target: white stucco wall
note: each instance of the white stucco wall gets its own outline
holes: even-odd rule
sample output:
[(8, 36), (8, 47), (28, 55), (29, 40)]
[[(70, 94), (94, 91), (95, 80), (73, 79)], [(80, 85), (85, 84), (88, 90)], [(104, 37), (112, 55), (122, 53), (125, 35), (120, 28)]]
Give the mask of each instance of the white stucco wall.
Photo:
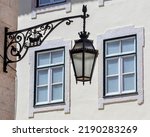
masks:
[[(149, 77), (150, 73), (149, 69), (150, 67), (149, 62), (150, 52), (150, 18), (149, 11), (150, 7), (149, 0), (114, 0), (106, 1), (103, 6), (99, 6), (98, 0), (86, 0), (81, 2), (77, 0), (71, 3), (71, 12), (68, 13), (64, 10), (59, 10), (37, 14), (37, 19), (32, 19), (31, 5), (30, 1), (24, 3), (24, 0), (20, 0), (20, 14), (18, 22), (18, 29), (22, 29), (28, 27), (55, 19), (74, 15), (81, 14), (82, 5), (85, 4), (88, 6), (88, 14), (90, 14), (90, 18), (87, 19), (87, 30), (91, 33), (89, 38), (94, 40), (94, 45), (96, 49), (98, 48), (97, 43), (97, 36), (101, 35), (107, 31), (111, 29), (119, 28), (133, 25), (136, 27), (144, 27), (145, 33), (144, 61), (144, 102), (142, 105), (138, 105), (137, 101), (127, 101), (127, 102), (105, 105), (104, 109), (100, 110), (98, 108), (98, 87), (103, 85), (102, 83), (98, 83), (99, 72), (98, 69), (98, 60), (97, 60), (92, 80), (92, 84), (86, 83), (84, 87), (81, 82), (76, 85), (74, 74), (72, 66), (71, 67), (71, 101), (70, 114), (65, 114), (63, 110), (57, 111), (52, 111), (40, 113), (35, 113), (33, 119), (150, 119), (150, 90)], [(23, 60), (17, 64), (17, 72), (18, 84), (17, 93), (17, 106), (16, 119), (29, 119), (29, 86), (30, 74), (29, 57), (28, 53)], [(63, 24), (58, 27), (52, 34), (50, 34), (46, 40), (53, 40), (62, 38), (66, 40), (73, 40), (78, 39), (78, 33), (82, 28), (82, 19), (77, 19), (69, 26)], [(25, 4), (24, 8), (21, 7)], [(98, 54), (102, 54), (101, 52)]]

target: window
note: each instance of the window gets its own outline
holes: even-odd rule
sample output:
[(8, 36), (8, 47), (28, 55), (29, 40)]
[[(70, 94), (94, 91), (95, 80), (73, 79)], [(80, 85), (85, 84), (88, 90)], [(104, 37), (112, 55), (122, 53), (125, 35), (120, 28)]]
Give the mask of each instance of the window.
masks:
[(30, 118), (34, 117), (35, 114), (47, 112), (47, 113), (51, 113), (51, 111), (62, 111), (66, 114), (70, 113), (70, 100), (71, 102), (70, 95), (71, 90), (70, 87), (70, 70), (69, 51), (71, 48), (71, 41), (65, 41), (62, 39), (58, 39), (56, 40), (44, 41), (42, 45), (37, 47), (31, 48), (29, 50), (29, 63), (30, 67), (29, 96), (29, 116)]
[(100, 109), (104, 109), (104, 105), (125, 102), (130, 102), (137, 101), (139, 105), (143, 103), (144, 101), (144, 63), (143, 59), (144, 37), (144, 28), (136, 28), (133, 26), (128, 26), (121, 28), (117, 28), (109, 30), (103, 34), (98, 36), (97, 41), (98, 48), (100, 53), (98, 57), (98, 72), (99, 76), (98, 79), (98, 83), (100, 83), (98, 86), (98, 108)]
[(37, 5), (38, 7), (43, 6), (55, 4), (62, 3), (62, 2), (66, 2), (66, 0), (37, 0)]
[(104, 96), (119, 95), (130, 93), (136, 93), (136, 70), (136, 36), (131, 36), (123, 38), (109, 40), (105, 40), (104, 43), (105, 54), (104, 57), (104, 65), (105, 63), (104, 70), (105, 70), (104, 79), (105, 86), (104, 91)]
[(52, 50), (44, 52), (37, 52), (36, 55), (36, 60), (37, 58), (36, 65), (36, 75), (35, 98), (35, 105), (48, 104), (52, 103), (56, 103), (63, 102), (64, 100), (64, 49), (55, 49), (57, 50)]

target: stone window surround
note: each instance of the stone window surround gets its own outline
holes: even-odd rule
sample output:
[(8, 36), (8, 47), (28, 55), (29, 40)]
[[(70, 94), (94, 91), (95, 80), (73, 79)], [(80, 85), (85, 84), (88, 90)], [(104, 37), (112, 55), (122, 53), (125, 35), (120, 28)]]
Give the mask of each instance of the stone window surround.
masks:
[[(118, 28), (106, 31), (104, 34), (98, 36), (97, 38), (97, 42), (98, 48), (100, 53), (103, 53), (103, 41), (107, 39), (110, 39), (114, 38), (127, 36), (132, 35), (136, 35), (137, 37), (137, 73), (138, 71), (137, 80), (137, 92), (138, 94), (129, 95), (125, 95), (110, 97), (103, 97), (103, 89), (104, 91), (102, 84), (99, 84), (98, 89), (98, 109), (104, 109), (104, 105), (109, 104), (117, 103), (122, 102), (133, 101), (137, 100), (137, 101), (139, 105), (143, 103), (144, 101), (144, 71), (143, 73), (144, 67), (143, 53), (144, 43), (144, 27), (136, 28), (133, 26), (128, 26), (126, 27)], [(103, 83), (103, 68), (102, 70), (103, 63), (103, 54), (99, 54), (98, 59), (98, 73), (99, 75), (98, 79), (98, 83)]]
[[(31, 17), (32, 19), (36, 19), (37, 18), (37, 14), (48, 12), (53, 11), (64, 9), (66, 10), (66, 13), (71, 12), (71, 0), (67, 0), (65, 1), (67, 2), (58, 4), (54, 5), (56, 4), (53, 5), (40, 7), (36, 7), (37, 2), (36, 1), (38, 0), (32, 0), (31, 9), (32, 13), (31, 11)], [(106, 0), (98, 0), (98, 5), (99, 7), (104, 6), (104, 1)]]
[[(65, 41), (62, 39), (58, 39), (56, 40), (52, 40), (43, 42), (42, 46), (36, 47), (29, 49), (29, 56), (30, 74), (29, 91), (29, 117), (32, 118), (33, 118), (35, 113), (38, 113), (59, 110), (64, 110), (65, 115), (66, 114), (70, 113), (70, 90), (71, 92), (70, 83), (70, 67), (69, 52), (70, 48), (71, 50), (71, 45), (72, 45), (70, 40)], [(35, 51), (46, 50), (47, 48), (47, 50), (55, 48), (62, 48), (60, 47), (65, 47), (65, 104), (45, 105), (37, 107), (34, 107), (34, 71), (35, 65), (34, 67), (35, 61)]]

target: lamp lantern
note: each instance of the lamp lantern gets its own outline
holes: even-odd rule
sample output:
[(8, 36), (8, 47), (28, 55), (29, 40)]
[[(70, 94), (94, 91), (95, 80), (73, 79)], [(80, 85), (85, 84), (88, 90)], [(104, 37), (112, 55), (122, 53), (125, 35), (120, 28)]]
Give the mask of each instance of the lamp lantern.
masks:
[(95, 64), (97, 56), (98, 56), (98, 50), (95, 49), (93, 45), (93, 41), (88, 39), (89, 33), (90, 32), (86, 32), (85, 29), (86, 17), (87, 7), (85, 6), (83, 6), (84, 17), (83, 21), (83, 31), (79, 33), (80, 38), (79, 40), (75, 40), (75, 44), (73, 48), (73, 49), (70, 50), (70, 55), (72, 62), (75, 75), (76, 79), (76, 82), (79, 81), (83, 82), (83, 84), (88, 81), (91, 83), (91, 81)]

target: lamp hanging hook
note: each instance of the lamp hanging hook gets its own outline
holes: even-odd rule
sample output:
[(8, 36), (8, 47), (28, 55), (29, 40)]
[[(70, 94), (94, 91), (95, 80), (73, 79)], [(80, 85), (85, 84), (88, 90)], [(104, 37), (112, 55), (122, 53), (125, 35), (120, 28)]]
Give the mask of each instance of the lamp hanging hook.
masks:
[(86, 15), (87, 9), (87, 5), (83, 5), (82, 11), (83, 13), (83, 31), (85, 34), (86, 30), (85, 32), (86, 27), (85, 29), (86, 25), (86, 17), (87, 19)]
[(82, 19), (83, 17), (83, 31), (78, 33), (81, 39), (82, 38), (86, 38), (87, 39), (89, 37), (90, 33), (88, 32), (86, 32), (86, 18), (90, 17), (89, 16), (89, 14), (87, 14), (87, 5), (83, 5), (82, 10), (83, 14)]

